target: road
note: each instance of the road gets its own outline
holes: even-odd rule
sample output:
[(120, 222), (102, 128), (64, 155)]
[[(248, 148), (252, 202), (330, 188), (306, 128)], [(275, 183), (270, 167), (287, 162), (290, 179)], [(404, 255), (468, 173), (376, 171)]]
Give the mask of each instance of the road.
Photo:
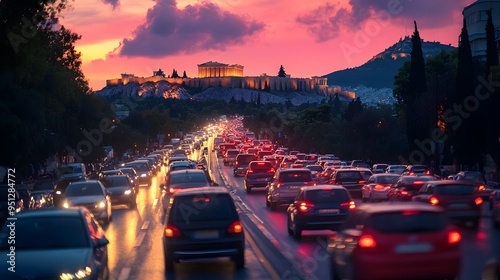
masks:
[[(240, 210), (240, 215), (247, 234), (246, 259), (246, 269), (236, 272), (232, 263), (224, 259), (207, 262), (195, 262), (176, 265), (174, 273), (165, 273), (163, 265), (163, 252), (161, 238), (163, 232), (160, 202), (158, 200), (160, 193), (159, 185), (163, 175), (155, 177), (151, 186), (142, 186), (139, 192), (137, 209), (129, 209), (124, 206), (114, 206), (113, 211), (113, 221), (105, 230), (109, 240), (111, 279), (123, 280), (128, 279), (329, 279), (328, 256), (325, 248), (328, 238), (335, 233), (327, 230), (321, 231), (304, 231), (302, 240), (298, 241), (287, 234), (285, 208), (272, 213), (265, 205), (264, 189), (256, 189), (250, 194), (246, 194), (243, 187), (243, 177), (233, 177), (232, 166), (224, 166), (221, 160), (217, 160), (213, 152), (209, 152), (209, 169), (216, 182), (221, 186), (225, 186), (232, 191), (233, 196)], [(485, 265), (493, 259), (500, 259), (500, 230), (493, 229), (486, 206), (479, 230), (463, 228), (463, 262), (460, 280), (473, 280), (480, 279)], [(192, 156), (197, 159), (200, 155), (196, 152)], [(358, 205), (362, 202), (357, 200)]]

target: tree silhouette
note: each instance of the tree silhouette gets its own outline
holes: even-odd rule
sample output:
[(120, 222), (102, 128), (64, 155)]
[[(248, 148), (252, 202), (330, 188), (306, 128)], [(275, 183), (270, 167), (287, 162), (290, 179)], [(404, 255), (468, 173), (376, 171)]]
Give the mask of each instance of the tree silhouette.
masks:
[(184, 71), (183, 74), (182, 78), (188, 78), (187, 73), (186, 75), (186, 71)]
[(491, 9), (487, 11), (486, 12), (488, 16), (486, 27), (486, 53), (486, 77), (488, 77), (490, 72), (490, 68), (493, 66), (498, 66), (499, 64), (498, 54), (497, 47), (495, 40), (495, 29), (493, 24), (492, 15)]
[(283, 65), (281, 65), (278, 73), (278, 77), (286, 77), (287, 75), (284, 69)]
[(180, 76), (178, 74), (176, 68), (175, 70), (174, 68), (172, 73), (171, 78), (180, 78)]

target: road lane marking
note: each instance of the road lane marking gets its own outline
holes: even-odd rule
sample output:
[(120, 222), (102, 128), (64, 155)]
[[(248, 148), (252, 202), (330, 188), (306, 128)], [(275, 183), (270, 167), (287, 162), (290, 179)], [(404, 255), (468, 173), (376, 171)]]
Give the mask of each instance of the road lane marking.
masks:
[(131, 269), (127, 267), (122, 269), (118, 278), (118, 280), (127, 280), (129, 277), (130, 271)]
[(141, 244), (145, 236), (146, 232), (140, 232), (137, 237), (136, 240), (135, 245), (134, 243), (134, 247), (139, 247)]
[(250, 235), (251, 234), (244, 235), (246, 240), (250, 245), (261, 263), (267, 271), (273, 280), (280, 280), (281, 278), (278, 274), (277, 272), (266, 259), (263, 254), (258, 247), (253, 239)]
[(148, 229), (150, 221), (149, 223), (149, 221), (145, 221), (142, 226), (141, 229), (141, 230), (145, 230)]

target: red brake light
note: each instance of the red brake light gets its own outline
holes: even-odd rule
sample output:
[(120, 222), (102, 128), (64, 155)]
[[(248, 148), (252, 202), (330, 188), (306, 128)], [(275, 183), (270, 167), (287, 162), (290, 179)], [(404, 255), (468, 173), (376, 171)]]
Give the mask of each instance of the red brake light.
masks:
[(406, 191), (401, 191), (401, 195), (408, 195), (408, 192)]
[(429, 175), (430, 175), (430, 171), (428, 170), (424, 172), (424, 174)]
[(275, 169), (273, 168), (272, 168), (268, 170), (267, 173), (271, 173), (274, 174), (275, 173)]
[(448, 243), (451, 244), (455, 244), (461, 241), (461, 236), (459, 232), (454, 230), (448, 233)]
[(299, 206), (299, 211), (302, 212), (308, 212), (309, 208), (307, 207), (314, 207), (314, 204), (309, 203), (305, 202), (301, 202)]
[(247, 174), (251, 174), (255, 172), (251, 169), (247, 169)]
[(484, 202), (483, 201), (481, 197), (477, 197), (474, 201), (476, 205), (480, 205)]
[(363, 248), (372, 248), (376, 246), (376, 242), (375, 241), (371, 235), (362, 235), (358, 241), (359, 246)]
[(263, 162), (259, 162), (256, 164), (261, 166), (266, 164)]
[(243, 230), (243, 228), (240, 222), (238, 221), (234, 221), (233, 224), (232, 222), (228, 228), (228, 232), (232, 234), (237, 233), (241, 233)]
[(364, 184), (367, 182), (365, 180), (362, 180), (358, 181), (358, 184)]
[(422, 184), (425, 182), (421, 181), (414, 181), (413, 184)]
[(281, 183), (277, 183), (276, 186), (276, 188), (279, 188), (283, 185)]
[(402, 215), (405, 216), (416, 215), (421, 213), (420, 211), (416, 210), (404, 210), (403, 212), (402, 210)]
[(385, 188), (383, 185), (378, 184), (374, 186), (374, 189), (377, 190), (381, 190)]
[(484, 185), (479, 185), (478, 190), (481, 191), (485, 191), (485, 189), (486, 189)]
[(346, 206), (350, 207), (349, 208), (349, 210), (354, 210), (356, 208), (355, 201), (351, 201), (347, 202), (341, 203), (341, 206), (345, 207)]
[(431, 205), (435, 205), (439, 204), (439, 202), (438, 198), (433, 196), (434, 197), (431, 197), (429, 201), (430, 201)]
[(165, 229), (165, 236), (168, 237), (180, 237), (181, 235), (181, 234), (180, 230), (176, 227), (172, 225), (168, 224), (167, 225)]

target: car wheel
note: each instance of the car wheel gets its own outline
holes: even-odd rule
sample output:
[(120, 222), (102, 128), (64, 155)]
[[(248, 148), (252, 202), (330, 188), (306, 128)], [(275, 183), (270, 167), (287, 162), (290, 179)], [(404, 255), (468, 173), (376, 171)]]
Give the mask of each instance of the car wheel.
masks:
[(245, 185), (245, 189), (247, 194), (249, 194), (253, 191), (251, 191), (251, 187)]
[(300, 240), (302, 236), (302, 229), (296, 224), (295, 223), (295, 227), (293, 231), (293, 237), (298, 240)]
[(289, 235), (293, 235), (293, 230), (291, 228), (291, 221), (290, 217), (288, 217), (287, 222), (287, 231)]
[(137, 207), (137, 203), (135, 199), (133, 200), (129, 203), (129, 207), (130, 209), (135, 208)]
[(234, 261), (236, 269), (243, 269), (245, 264), (245, 261), (244, 250), (240, 250), (237, 255), (234, 259)]
[(270, 201), (269, 204), (270, 202), (270, 208), (272, 211), (276, 211), (277, 209), (277, 202)]
[(270, 207), (269, 197), (269, 193), (266, 193), (266, 207)]

